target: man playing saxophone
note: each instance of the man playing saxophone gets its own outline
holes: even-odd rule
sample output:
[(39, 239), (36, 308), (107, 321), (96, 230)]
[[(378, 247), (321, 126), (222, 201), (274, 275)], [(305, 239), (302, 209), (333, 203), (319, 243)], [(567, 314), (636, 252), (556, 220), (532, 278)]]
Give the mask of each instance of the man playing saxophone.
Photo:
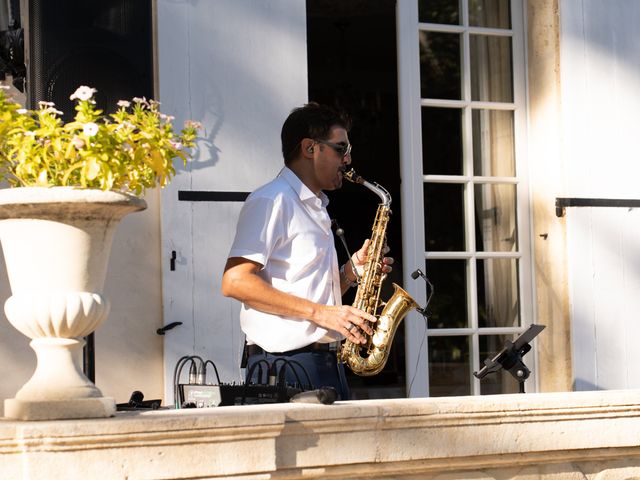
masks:
[[(369, 241), (365, 242), (346, 264), (339, 268), (329, 216), (326, 209), (328, 199), (323, 191), (341, 188), (345, 168), (351, 164), (351, 147), (348, 136), (350, 122), (342, 115), (327, 107), (311, 103), (292, 111), (282, 126), (281, 136), (284, 167), (275, 179), (253, 192), (247, 199), (240, 214), (236, 233), (222, 277), (222, 294), (242, 302), (240, 317), (241, 327), (246, 336), (247, 369), (263, 358), (270, 362), (281, 356), (303, 365), (314, 387), (334, 387), (342, 400), (349, 398), (343, 367), (336, 359), (336, 354), (330, 346), (345, 338), (356, 344), (366, 344), (365, 334), (371, 335), (376, 316), (352, 306), (342, 304), (340, 296), (356, 283), (357, 274), (352, 270), (366, 264)], [(382, 272), (391, 272), (392, 257), (383, 257)]]

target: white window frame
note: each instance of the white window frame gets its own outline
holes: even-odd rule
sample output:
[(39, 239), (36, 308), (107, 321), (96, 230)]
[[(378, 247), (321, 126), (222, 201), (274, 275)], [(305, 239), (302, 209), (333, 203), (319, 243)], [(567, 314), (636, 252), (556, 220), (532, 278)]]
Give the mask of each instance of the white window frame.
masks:
[[(511, 0), (512, 30), (468, 27), (468, 0), (460, 0), (461, 25), (442, 25), (418, 23), (418, 0), (397, 0), (397, 30), (401, 185), (403, 240), (404, 283), (409, 293), (423, 306), (426, 301), (426, 288), (411, 278), (412, 266), (423, 269), (426, 259), (467, 259), (467, 294), (469, 328), (427, 329), (425, 320), (415, 313), (409, 315), (406, 320), (406, 341), (407, 397), (429, 396), (428, 337), (445, 336), (470, 336), (470, 379), (472, 395), (480, 395), (480, 381), (472, 375), (482, 367), (479, 355), (479, 334), (520, 334), (531, 324), (534, 317), (530, 200), (526, 144), (527, 119), (526, 46), (525, 40), (526, 22), (522, 0)], [(422, 106), (460, 108), (463, 116), (462, 132), (464, 172), (472, 172), (472, 110), (478, 108), (504, 109), (514, 111), (516, 177), (502, 177), (423, 175), (422, 153), (421, 110)], [(473, 191), (474, 185), (490, 183), (515, 184), (517, 191), (518, 250), (514, 252), (479, 252), (475, 250), (475, 217)], [(518, 259), (520, 327), (482, 328), (478, 327), (478, 309), (476, 281), (476, 260), (507, 258)], [(469, 37), (473, 34), (508, 36), (512, 38), (514, 102), (508, 103), (471, 101), (470, 58)], [(419, 34), (421, 30), (455, 33), (461, 34), (462, 100), (422, 99), (420, 89)], [(462, 252), (425, 252), (423, 186), (425, 182), (436, 183), (454, 183), (464, 185), (466, 251)], [(537, 391), (535, 348), (524, 358), (533, 375), (527, 380), (527, 391)], [(435, 284), (435, 296), (439, 287)]]

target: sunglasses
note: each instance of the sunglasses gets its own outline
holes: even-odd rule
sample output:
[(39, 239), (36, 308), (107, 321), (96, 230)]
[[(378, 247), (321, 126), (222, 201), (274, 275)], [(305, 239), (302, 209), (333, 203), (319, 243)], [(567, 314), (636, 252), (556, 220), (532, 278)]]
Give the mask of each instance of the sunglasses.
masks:
[(323, 140), (315, 139), (315, 142), (321, 144), (329, 146), (331, 148), (343, 158), (346, 156), (351, 154), (352, 146), (350, 143), (344, 144), (340, 143), (338, 144), (330, 142)]

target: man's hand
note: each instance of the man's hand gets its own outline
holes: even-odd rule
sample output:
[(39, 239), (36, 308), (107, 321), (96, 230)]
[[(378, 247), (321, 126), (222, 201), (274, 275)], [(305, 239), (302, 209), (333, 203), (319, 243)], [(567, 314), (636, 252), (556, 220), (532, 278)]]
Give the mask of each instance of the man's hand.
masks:
[(351, 342), (364, 344), (368, 341), (362, 333), (363, 331), (370, 335), (374, 333), (370, 323), (377, 321), (377, 318), (373, 315), (348, 305), (340, 306), (325, 306), (317, 311), (317, 315), (312, 320), (319, 325), (325, 328), (336, 331), (342, 334)]
[[(345, 268), (345, 273), (349, 281), (354, 282), (363, 275), (365, 266), (367, 262), (369, 247), (371, 243), (371, 239), (366, 239), (360, 249), (352, 255), (351, 260), (354, 263), (348, 262)], [(381, 266), (383, 274), (389, 274), (392, 270), (392, 265), (394, 262), (394, 258), (390, 257), (383, 257)], [(386, 244), (383, 249), (383, 255), (389, 252), (389, 248)], [(354, 266), (356, 267), (357, 277), (352, 268)]]

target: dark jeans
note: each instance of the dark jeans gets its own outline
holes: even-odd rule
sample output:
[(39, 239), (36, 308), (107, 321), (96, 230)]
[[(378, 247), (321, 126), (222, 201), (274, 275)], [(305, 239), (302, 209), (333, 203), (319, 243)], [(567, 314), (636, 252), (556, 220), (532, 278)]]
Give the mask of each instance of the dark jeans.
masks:
[[(274, 373), (285, 369), (285, 379), (287, 383), (292, 385), (300, 383), (306, 386), (310, 380), (312, 388), (332, 387), (336, 390), (339, 400), (349, 400), (349, 389), (347, 384), (343, 365), (337, 362), (336, 353), (331, 351), (310, 351), (286, 355), (276, 355), (265, 353), (250, 355), (247, 360), (247, 373), (251, 372), (253, 365), (260, 360), (264, 360), (275, 367)], [(257, 365), (253, 370), (252, 379), (246, 379), (257, 383), (264, 382), (266, 377), (266, 366), (261, 366), (262, 379), (258, 378), (259, 369)], [(290, 362), (287, 367), (285, 360)]]

